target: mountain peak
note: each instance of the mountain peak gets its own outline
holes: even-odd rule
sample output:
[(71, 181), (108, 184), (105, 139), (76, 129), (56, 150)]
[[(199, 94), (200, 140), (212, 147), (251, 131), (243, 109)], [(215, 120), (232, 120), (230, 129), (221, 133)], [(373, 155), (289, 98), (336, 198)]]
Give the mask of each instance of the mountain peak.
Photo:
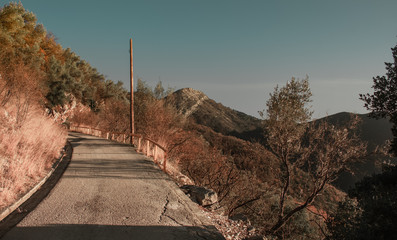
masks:
[(197, 123), (209, 127), (215, 131), (227, 135), (231, 135), (246, 139), (250, 139), (254, 137), (258, 137), (262, 132), (261, 128), (262, 124), (260, 120), (240, 112), (224, 106), (220, 103), (215, 102), (202, 92), (191, 88), (183, 88), (166, 97), (166, 102), (176, 108), (178, 112), (189, 118), (194, 120)]
[(196, 90), (192, 88), (183, 88), (179, 90), (178, 90), (173, 94), (178, 95), (180, 95), (185, 98), (192, 100), (200, 101), (204, 100), (209, 99), (204, 93), (198, 90)]
[(167, 102), (172, 104), (173, 105), (179, 110), (181, 114), (185, 115), (187, 117), (194, 113), (203, 102), (210, 99), (203, 92), (190, 88), (184, 88), (179, 90), (178, 90), (169, 96), (168, 96), (166, 100)]

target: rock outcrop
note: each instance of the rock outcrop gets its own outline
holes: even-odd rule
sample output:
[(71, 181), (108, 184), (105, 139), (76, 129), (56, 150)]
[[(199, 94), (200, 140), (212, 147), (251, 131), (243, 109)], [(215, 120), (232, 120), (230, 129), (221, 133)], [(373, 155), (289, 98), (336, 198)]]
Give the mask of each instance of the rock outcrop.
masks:
[(208, 207), (217, 203), (218, 202), (218, 198), (217, 194), (213, 190), (193, 185), (185, 185), (181, 187), (182, 191), (186, 194), (194, 201), (200, 205), (204, 207)]
[(200, 91), (189, 88), (185, 88), (176, 91), (165, 98), (165, 103), (175, 107), (177, 111), (186, 117), (192, 119), (197, 123), (208, 127), (221, 134), (234, 136), (245, 140), (262, 139), (263, 137), (262, 121), (259, 119), (241, 112), (234, 110), (214, 101)]

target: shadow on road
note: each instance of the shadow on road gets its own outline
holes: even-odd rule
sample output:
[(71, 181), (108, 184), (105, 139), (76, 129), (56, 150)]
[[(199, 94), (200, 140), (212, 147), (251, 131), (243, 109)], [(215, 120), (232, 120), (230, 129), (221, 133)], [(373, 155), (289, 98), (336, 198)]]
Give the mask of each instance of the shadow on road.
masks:
[(88, 135), (83, 135), (86, 137), (82, 137), (83, 134), (71, 132), (69, 132), (69, 136), (68, 141), (72, 143), (73, 148), (74, 148), (80, 145), (93, 146), (99, 147), (102, 146), (118, 148), (123, 148), (131, 152), (135, 152), (134, 148), (129, 144), (127, 143), (123, 143), (117, 142), (102, 138), (92, 136)]
[(105, 159), (96, 159), (95, 161), (89, 160), (73, 160), (72, 164), (69, 167), (68, 173), (64, 174), (64, 178), (103, 178), (126, 179), (162, 179), (168, 181), (172, 180), (160, 170), (152, 161), (144, 159), (136, 160), (127, 159), (123, 160)]
[(69, 139), (74, 149), (78, 149), (73, 153), (73, 160), (69, 167), (69, 169), (63, 178), (88, 178), (93, 179), (97, 178), (118, 179), (142, 179), (146, 180), (155, 179), (161, 179), (171, 181), (171, 179), (160, 170), (153, 161), (142, 155), (137, 153), (131, 145), (113, 142), (109, 140), (71, 132), (69, 134)]
[(11, 232), (3, 237), (4, 240), (12, 239), (16, 240), (23, 239), (39, 240), (46, 239), (58, 240), (81, 239), (110, 240), (110, 239), (125, 240), (138, 239), (147, 240), (160, 239), (164, 240), (173, 239), (184, 239), (188, 240), (193, 239), (202, 240), (207, 239), (224, 239), (216, 229), (212, 226), (204, 226), (200, 227), (188, 226), (124, 226), (102, 225), (53, 225), (37, 227), (17, 227)]

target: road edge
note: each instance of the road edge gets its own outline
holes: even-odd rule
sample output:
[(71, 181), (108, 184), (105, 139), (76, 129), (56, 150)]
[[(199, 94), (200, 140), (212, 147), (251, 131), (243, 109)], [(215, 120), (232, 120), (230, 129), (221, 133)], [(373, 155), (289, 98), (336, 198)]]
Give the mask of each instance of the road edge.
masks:
[(71, 143), (67, 141), (63, 152), (61, 157), (54, 163), (52, 168), (42, 180), (37, 184), (28, 192), (16, 202), (4, 210), (0, 215), (0, 238), (23, 219), (26, 215), (30, 212), (49, 194), (52, 189), (56, 184), (63, 174), (70, 162), (72, 156), (73, 150)]

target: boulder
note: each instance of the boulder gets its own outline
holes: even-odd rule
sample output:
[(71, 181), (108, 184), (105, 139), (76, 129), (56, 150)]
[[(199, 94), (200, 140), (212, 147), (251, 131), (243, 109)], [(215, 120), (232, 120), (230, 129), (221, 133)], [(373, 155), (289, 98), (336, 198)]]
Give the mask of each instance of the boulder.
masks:
[(236, 221), (241, 221), (246, 222), (250, 224), (249, 220), (247, 216), (241, 213), (237, 213), (239, 214), (235, 214), (230, 217), (231, 220)]
[(181, 187), (182, 191), (189, 196), (192, 200), (196, 202), (200, 205), (204, 207), (207, 207), (212, 205), (218, 202), (218, 198), (217, 193), (210, 189), (209, 189), (202, 187), (191, 185), (185, 185)]

